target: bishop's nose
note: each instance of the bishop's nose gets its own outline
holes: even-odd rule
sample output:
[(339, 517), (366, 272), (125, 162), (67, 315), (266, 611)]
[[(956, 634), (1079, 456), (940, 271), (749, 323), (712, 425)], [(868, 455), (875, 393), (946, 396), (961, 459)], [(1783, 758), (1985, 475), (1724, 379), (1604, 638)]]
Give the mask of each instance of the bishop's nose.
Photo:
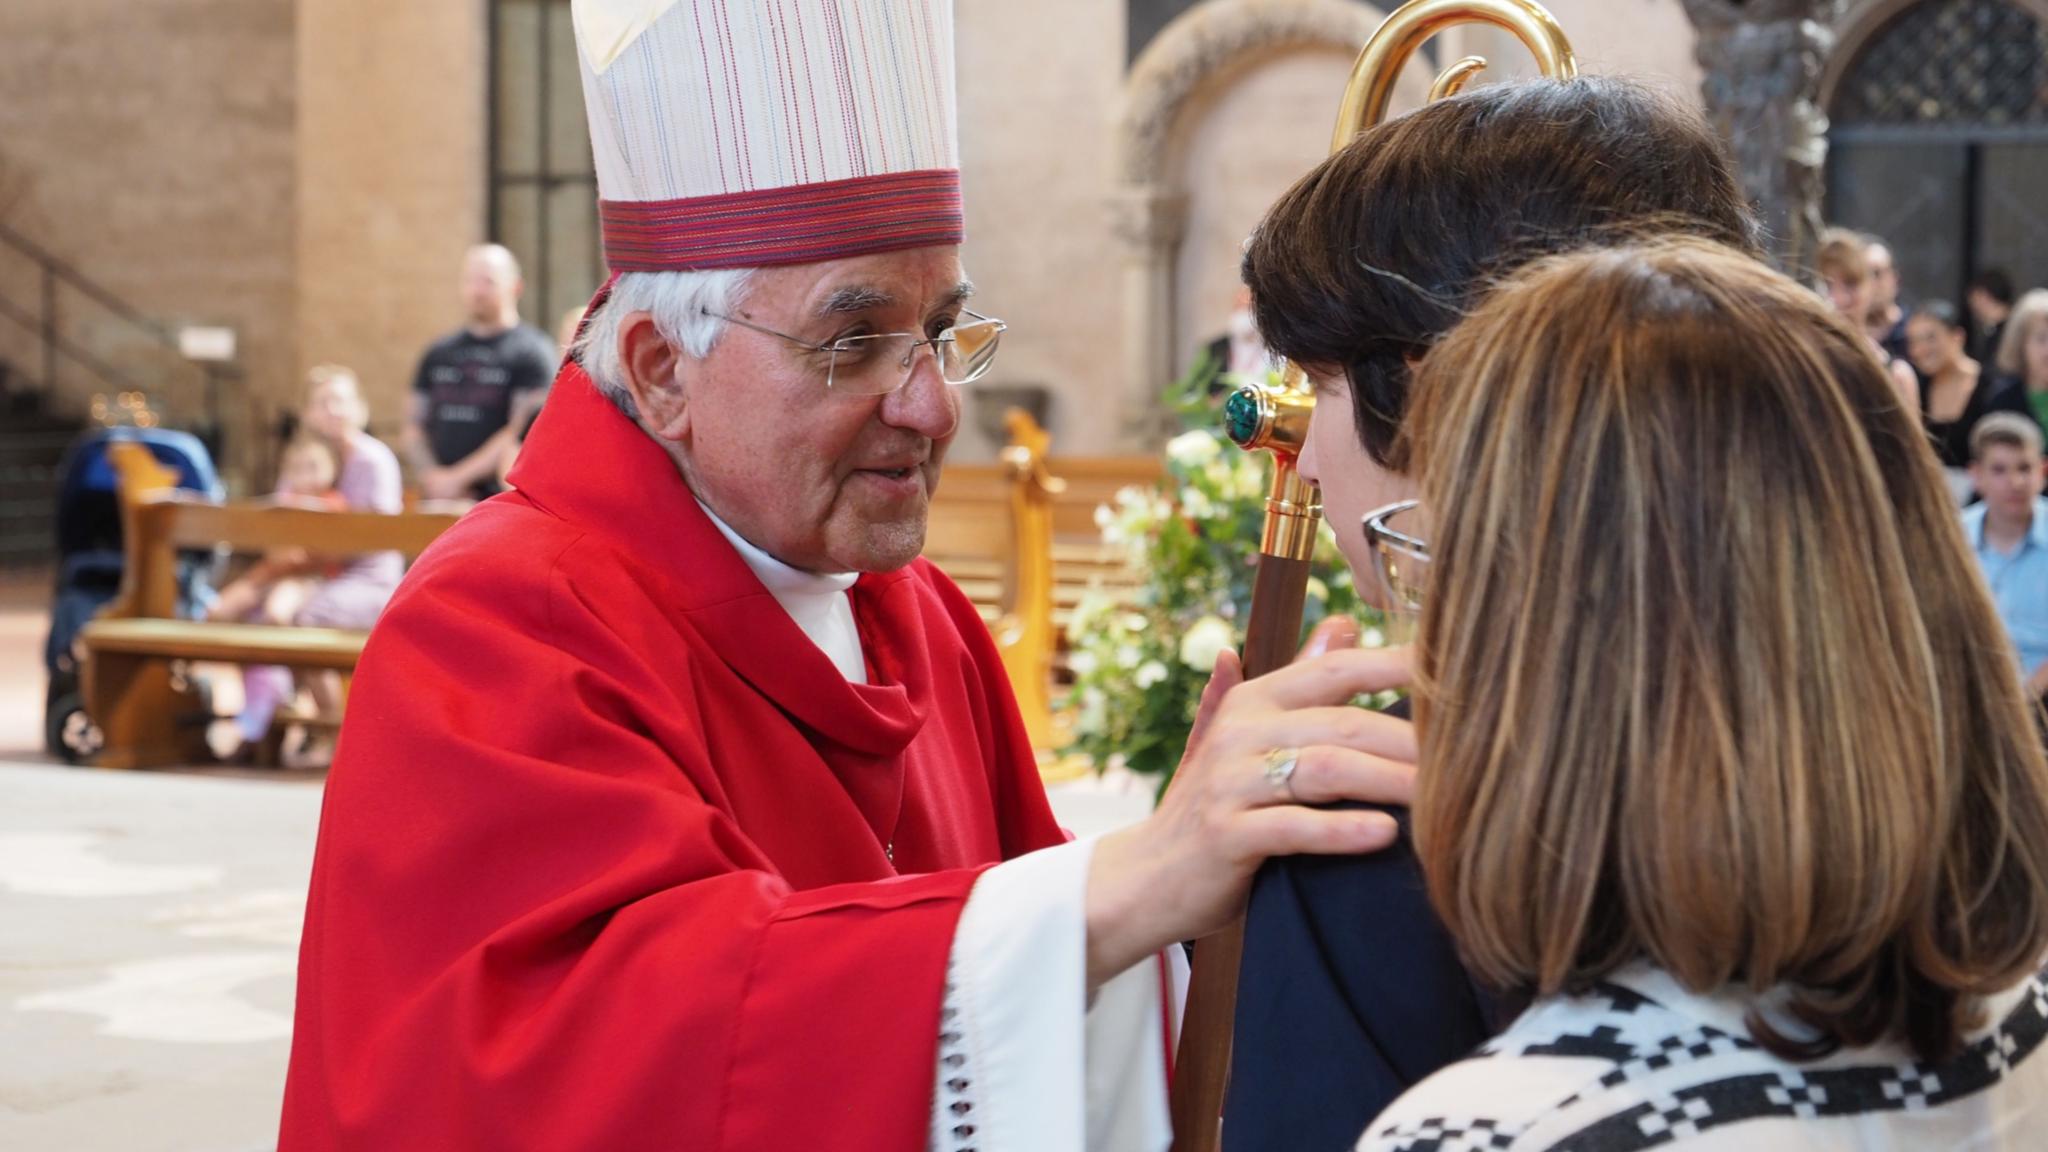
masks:
[(915, 349), (909, 377), (901, 388), (884, 396), (879, 414), (885, 424), (916, 433), (933, 441), (946, 441), (957, 429), (960, 413), (959, 389), (946, 382), (929, 347)]

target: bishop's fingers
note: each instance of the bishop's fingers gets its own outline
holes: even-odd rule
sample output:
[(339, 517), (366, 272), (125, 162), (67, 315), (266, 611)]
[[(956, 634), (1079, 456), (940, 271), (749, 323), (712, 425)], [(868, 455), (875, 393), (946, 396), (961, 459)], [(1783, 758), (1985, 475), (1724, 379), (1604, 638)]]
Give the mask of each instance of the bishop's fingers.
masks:
[(1259, 714), (1218, 725), (1213, 738), (1234, 753), (1257, 755), (1274, 748), (1331, 745), (1407, 763), (1414, 763), (1419, 751), (1411, 721), (1355, 706), (1329, 706)]
[(1308, 854), (1323, 855), (1347, 855), (1377, 852), (1393, 844), (1398, 835), (1398, 824), (1386, 813), (1356, 810), (1326, 811), (1294, 806), (1255, 809), (1240, 815), (1234, 830), (1239, 840), (1237, 849), (1250, 859), (1261, 860), (1277, 856)]
[(1318, 745), (1291, 750), (1294, 767), (1283, 775), (1271, 768), (1246, 782), (1256, 804), (1324, 804), (1350, 800), (1374, 804), (1408, 806), (1414, 801), (1415, 770), (1412, 764), (1332, 746)]
[(1407, 686), (1413, 675), (1409, 648), (1371, 649), (1339, 648), (1294, 663), (1247, 683), (1242, 690), (1269, 706), (1288, 709), (1341, 704), (1361, 695)]

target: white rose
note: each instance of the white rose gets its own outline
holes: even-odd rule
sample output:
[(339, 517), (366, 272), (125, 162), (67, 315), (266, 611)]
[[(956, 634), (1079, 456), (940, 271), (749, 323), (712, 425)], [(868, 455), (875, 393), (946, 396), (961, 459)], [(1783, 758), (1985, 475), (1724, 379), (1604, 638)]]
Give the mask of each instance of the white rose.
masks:
[(1168, 671), (1162, 663), (1156, 660), (1148, 660), (1135, 671), (1134, 682), (1139, 689), (1145, 689), (1168, 679)]
[(1197, 467), (1220, 455), (1221, 448), (1214, 434), (1205, 430), (1194, 430), (1182, 434), (1169, 441), (1165, 450), (1167, 455), (1174, 463), (1190, 468)]
[(1081, 733), (1098, 735), (1107, 733), (1108, 719), (1107, 715), (1108, 703), (1106, 696), (1098, 689), (1091, 688), (1081, 693), (1081, 705), (1077, 726)]
[(1182, 636), (1179, 652), (1181, 662), (1201, 672), (1210, 670), (1223, 650), (1235, 647), (1236, 639), (1234, 630), (1228, 622), (1213, 614), (1198, 619)]
[(1360, 635), (1360, 647), (1371, 649), (1381, 648), (1386, 645), (1386, 638), (1383, 632), (1376, 628), (1368, 628)]
[(1098, 663), (1096, 656), (1092, 653), (1084, 651), (1077, 651), (1070, 654), (1068, 664), (1070, 671), (1077, 676), (1086, 676), (1092, 674), (1097, 669)]
[(1204, 493), (1198, 489), (1190, 488), (1181, 494), (1182, 507), (1188, 517), (1199, 520), (1214, 518), (1216, 514), (1216, 507)]
[(1116, 662), (1119, 667), (1125, 669), (1135, 669), (1144, 658), (1141, 652), (1136, 646), (1128, 645), (1121, 645), (1116, 652)]
[(1247, 453), (1242, 455), (1238, 466), (1232, 469), (1230, 485), (1225, 489), (1225, 496), (1234, 499), (1252, 499), (1266, 494), (1268, 487), (1268, 479), (1262, 466), (1253, 454)]

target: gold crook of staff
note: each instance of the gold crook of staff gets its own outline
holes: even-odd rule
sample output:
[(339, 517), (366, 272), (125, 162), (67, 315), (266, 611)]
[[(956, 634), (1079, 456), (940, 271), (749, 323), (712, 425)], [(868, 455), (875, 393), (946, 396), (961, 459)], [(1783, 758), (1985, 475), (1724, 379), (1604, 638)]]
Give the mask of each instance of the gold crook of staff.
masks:
[[(1275, 460), (1243, 657), (1245, 676), (1254, 678), (1289, 662), (1299, 641), (1305, 591), (1321, 512), (1320, 490), (1300, 476), (1295, 464), (1306, 437), (1314, 397), (1300, 368), (1289, 362), (1277, 387), (1251, 384), (1225, 402), (1225, 431), (1244, 449), (1271, 451)], [(1567, 80), (1578, 73), (1572, 48), (1553, 16), (1534, 0), (1411, 0), (1393, 12), (1362, 48), (1344, 92), (1332, 141), (1333, 154), (1385, 117), (1402, 68), (1423, 43), (1448, 27), (1474, 23), (1492, 25), (1514, 34), (1531, 52), (1545, 77)], [(1198, 942), (1171, 1093), (1174, 1152), (1214, 1152), (1219, 1146), (1222, 1104), (1227, 1086), (1243, 927), (1243, 918)], [(1487, 65), (1483, 57), (1467, 56), (1444, 69), (1430, 89), (1431, 101), (1456, 94)]]

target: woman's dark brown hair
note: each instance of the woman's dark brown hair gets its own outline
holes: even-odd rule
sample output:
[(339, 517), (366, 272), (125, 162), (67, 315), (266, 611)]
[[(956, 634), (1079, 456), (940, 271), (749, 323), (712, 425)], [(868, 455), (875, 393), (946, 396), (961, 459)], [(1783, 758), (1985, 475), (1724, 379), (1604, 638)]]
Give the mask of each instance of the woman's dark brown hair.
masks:
[(1420, 363), (1409, 427), (1435, 553), (1418, 640), (1416, 842), (1433, 901), (1479, 974), (1499, 985), (1548, 993), (1579, 988), (1634, 960), (1650, 959), (1695, 991), (1736, 983), (1789, 990), (1788, 1010), (1817, 1040), (1751, 1022), (1759, 1040), (1788, 1057), (1897, 1038), (1931, 1061), (1954, 1054), (1985, 997), (2037, 968), (2048, 945), (2048, 770), (2013, 658), (1917, 419), (1899, 404), (1866, 336), (1811, 292), (1741, 253), (1698, 240), (1671, 239), (1546, 259), (1506, 283)]
[(1672, 230), (1754, 249), (1757, 229), (1714, 131), (1697, 112), (1656, 91), (1608, 77), (1489, 86), (1441, 101), (1368, 130), (1297, 183), (1269, 211), (1249, 242), (1241, 274), (1252, 292), (1260, 331), (1271, 349), (1303, 365), (1344, 372), (1352, 387), (1358, 435), (1373, 458), (1389, 465), (1408, 391), (1407, 360), (1430, 346), (1467, 312), (1487, 281), (1536, 256), (1586, 246), (1616, 231)]

